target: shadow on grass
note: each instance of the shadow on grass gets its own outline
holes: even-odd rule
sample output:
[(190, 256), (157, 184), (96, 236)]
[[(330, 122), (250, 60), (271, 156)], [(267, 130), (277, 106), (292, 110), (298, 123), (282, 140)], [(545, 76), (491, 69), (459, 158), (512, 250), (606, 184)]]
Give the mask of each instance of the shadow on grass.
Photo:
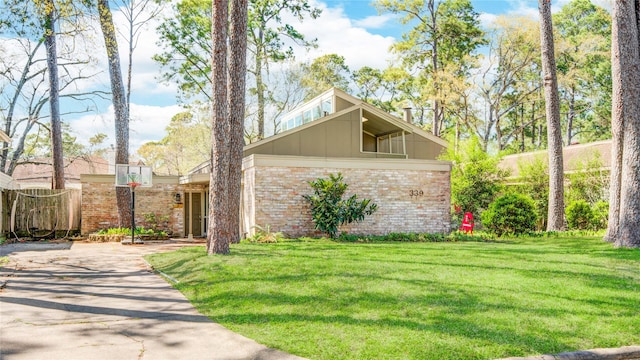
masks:
[[(284, 336), (316, 343), (314, 336), (329, 337), (336, 343), (343, 341), (336, 334), (367, 332), (372, 342), (386, 343), (428, 336), (435, 341), (453, 337), (468, 345), (450, 344), (444, 346), (466, 346), (479, 359), (484, 348), (509, 349), (509, 353), (490, 353), (493, 357), (569, 351), (586, 342), (598, 346), (616, 345), (606, 333), (613, 326), (616, 337), (636, 342), (640, 339), (633, 331), (640, 291), (639, 275), (620, 271), (620, 266), (634, 267), (623, 257), (620, 264), (600, 257), (601, 253), (616, 255), (617, 251), (598, 244), (579, 242), (565, 242), (555, 239), (516, 240), (512, 243), (290, 243), (263, 245), (251, 244), (233, 248), (231, 256), (205, 257), (203, 252), (194, 251), (184, 258), (167, 259), (163, 271), (190, 279), (177, 287), (190, 294), (190, 299), (199, 310), (214, 320), (250, 336), (261, 334), (256, 340), (272, 344)], [(408, 347), (425, 347), (419, 341)], [(389, 334), (397, 340), (381, 339)], [(207, 273), (202, 276), (194, 276), (193, 272)]]

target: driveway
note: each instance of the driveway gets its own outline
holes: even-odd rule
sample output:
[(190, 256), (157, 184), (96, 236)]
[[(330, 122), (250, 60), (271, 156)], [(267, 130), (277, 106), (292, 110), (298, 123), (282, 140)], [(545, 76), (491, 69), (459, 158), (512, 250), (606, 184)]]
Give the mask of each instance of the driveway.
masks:
[(142, 258), (144, 254), (171, 250), (196, 244), (185, 241), (172, 241), (127, 246), (116, 243), (82, 243), (78, 242), (11, 244), (0, 246), (0, 256), (9, 256), (9, 263), (3, 263), (0, 271), (0, 360), (106, 359), (110, 360), (133, 359), (302, 359), (273, 349), (232, 332), (197, 312), (184, 296), (151, 270)]

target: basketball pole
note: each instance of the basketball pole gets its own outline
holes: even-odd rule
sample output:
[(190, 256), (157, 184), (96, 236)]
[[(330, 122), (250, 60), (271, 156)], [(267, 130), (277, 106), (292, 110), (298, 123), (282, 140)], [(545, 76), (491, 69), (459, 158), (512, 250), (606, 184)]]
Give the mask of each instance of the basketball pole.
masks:
[(130, 185), (131, 193), (131, 242), (132, 246), (135, 242), (135, 238), (134, 240), (135, 234), (135, 184)]

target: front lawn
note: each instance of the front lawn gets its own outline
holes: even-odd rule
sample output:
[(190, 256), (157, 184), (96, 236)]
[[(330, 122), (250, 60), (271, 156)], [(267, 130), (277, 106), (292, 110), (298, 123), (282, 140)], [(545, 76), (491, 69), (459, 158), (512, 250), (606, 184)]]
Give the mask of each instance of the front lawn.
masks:
[(338, 243), (325, 240), (293, 241), (274, 244), (232, 244), (230, 256), (207, 256), (203, 247), (185, 248), (177, 252), (151, 255), (147, 258), (155, 268), (181, 281), (176, 286), (202, 313), (228, 328), (268, 346), (311, 359), (486, 359), (640, 344), (640, 250), (616, 249), (599, 238), (557, 238), (514, 239), (492, 242), (403, 243), (389, 242), (363, 243)]

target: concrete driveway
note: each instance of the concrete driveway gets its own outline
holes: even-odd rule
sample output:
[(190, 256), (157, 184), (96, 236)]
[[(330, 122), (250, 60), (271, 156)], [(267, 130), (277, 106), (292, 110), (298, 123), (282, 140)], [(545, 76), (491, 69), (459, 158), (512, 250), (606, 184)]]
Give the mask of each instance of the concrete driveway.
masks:
[(302, 359), (273, 349), (232, 332), (197, 312), (181, 293), (170, 286), (163, 278), (151, 271), (142, 258), (144, 254), (171, 250), (195, 244), (184, 241), (173, 241), (124, 246), (119, 243), (81, 243), (77, 242), (14, 244), (0, 246), (0, 256), (9, 256), (9, 261), (0, 268), (0, 337), (0, 360), (107, 359), (112, 360), (131, 359)]

